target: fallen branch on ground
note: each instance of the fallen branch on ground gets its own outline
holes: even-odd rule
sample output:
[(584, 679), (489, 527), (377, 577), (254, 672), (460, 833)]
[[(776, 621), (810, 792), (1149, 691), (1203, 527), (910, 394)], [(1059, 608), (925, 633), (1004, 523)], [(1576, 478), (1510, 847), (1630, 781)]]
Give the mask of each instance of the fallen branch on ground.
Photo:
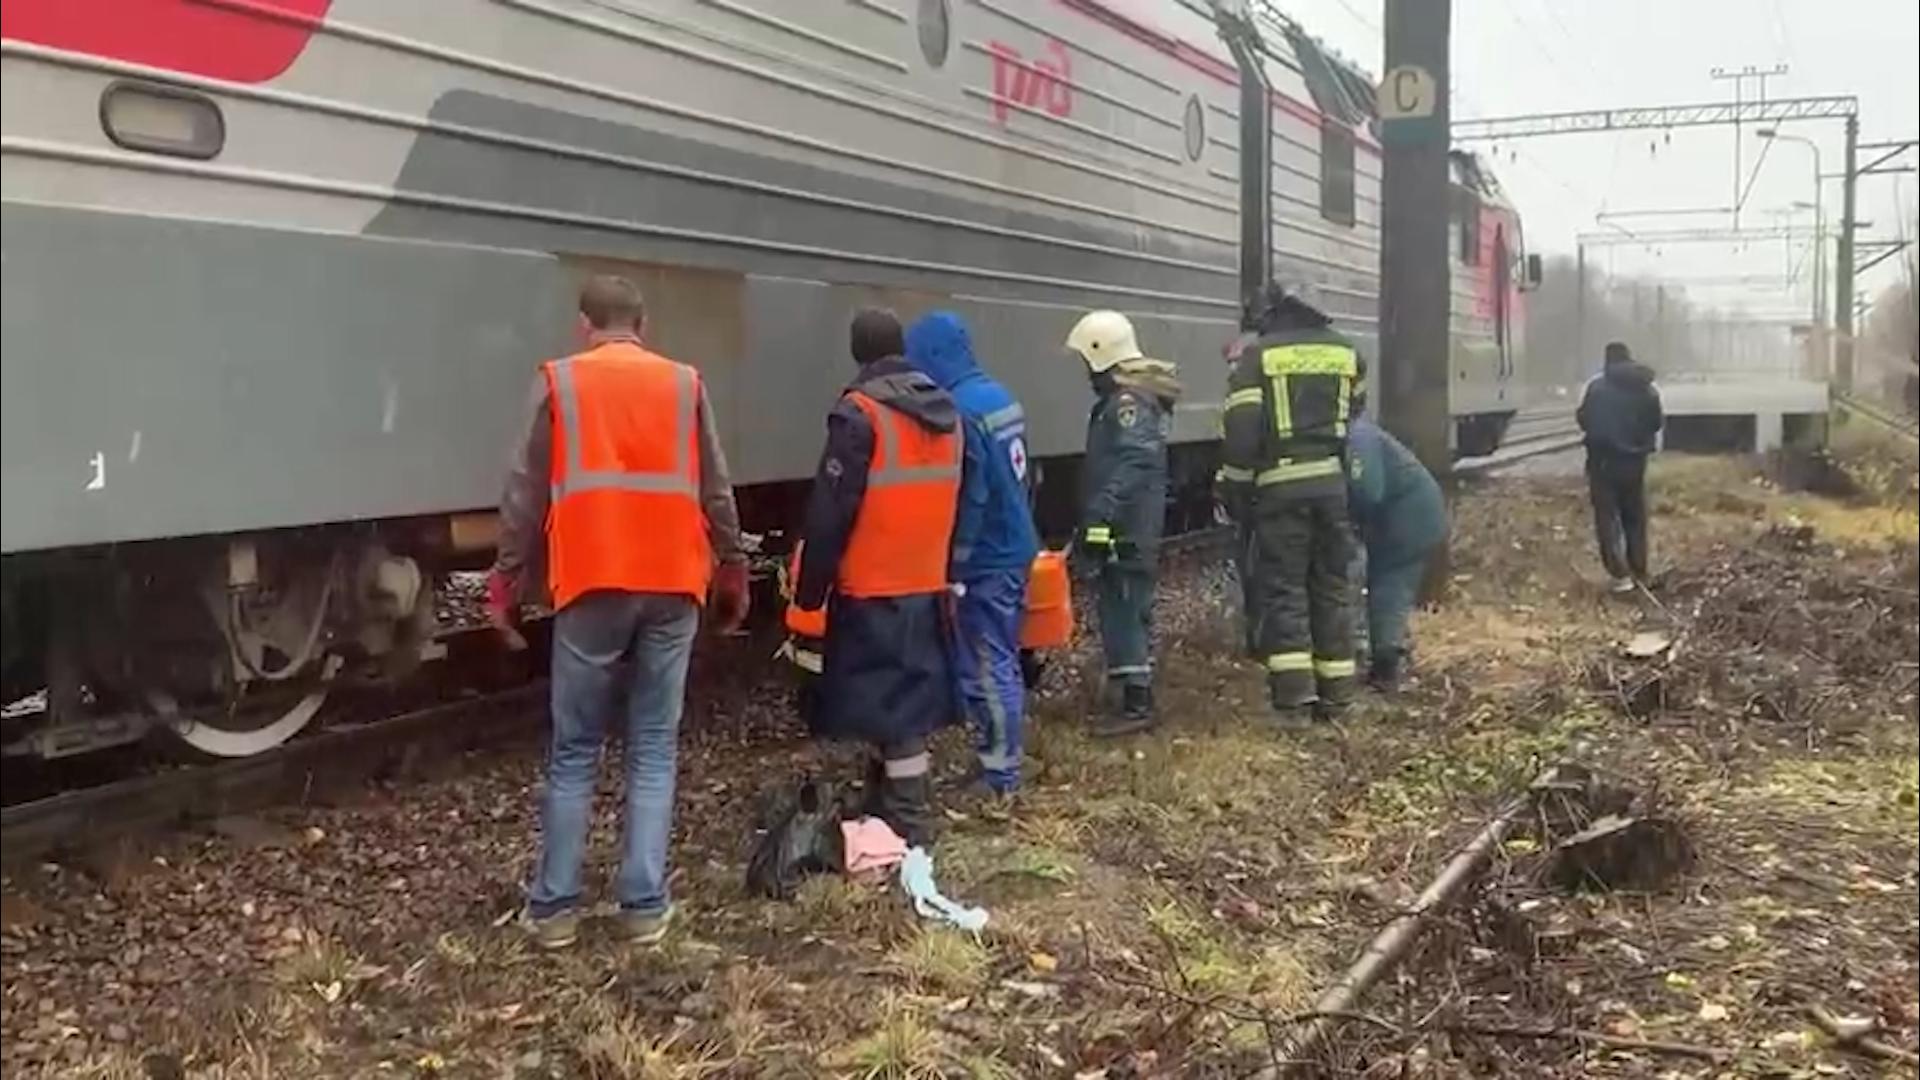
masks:
[(1407, 910), (1392, 920), (1370, 941), (1354, 964), (1314, 1002), (1307, 1015), (1312, 1016), (1278, 1056), (1290, 1064), (1273, 1066), (1256, 1075), (1262, 1080), (1274, 1080), (1295, 1063), (1308, 1059), (1340, 1019), (1355, 1012), (1355, 1006), (1381, 977), (1395, 969), (1425, 928), (1429, 915), (1447, 904), (1478, 873), (1528, 809), (1536, 805), (1538, 792), (1555, 786), (1561, 770), (1551, 768), (1539, 776), (1526, 794), (1509, 801), (1450, 861)]
[(1876, 1059), (1920, 1066), (1920, 1056), (1872, 1037), (1879, 1029), (1877, 1024), (1869, 1022), (1849, 1025), (1823, 1006), (1813, 1005), (1807, 1008), (1809, 1019), (1833, 1040), (1836, 1047)]

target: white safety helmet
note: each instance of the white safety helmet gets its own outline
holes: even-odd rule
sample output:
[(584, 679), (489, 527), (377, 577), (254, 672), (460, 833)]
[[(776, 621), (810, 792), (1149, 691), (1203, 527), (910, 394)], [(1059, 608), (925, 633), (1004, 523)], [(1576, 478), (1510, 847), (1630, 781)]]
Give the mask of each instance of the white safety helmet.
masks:
[(1067, 337), (1066, 346), (1080, 355), (1092, 372), (1103, 372), (1122, 362), (1141, 358), (1143, 354), (1138, 346), (1133, 325), (1125, 315), (1113, 310), (1102, 310), (1089, 313), (1080, 319)]

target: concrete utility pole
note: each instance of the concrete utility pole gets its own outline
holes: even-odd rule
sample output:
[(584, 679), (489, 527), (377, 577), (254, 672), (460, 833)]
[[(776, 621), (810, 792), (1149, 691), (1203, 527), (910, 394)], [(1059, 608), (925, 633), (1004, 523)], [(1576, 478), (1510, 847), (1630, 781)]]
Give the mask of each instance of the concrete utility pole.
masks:
[[(1450, 0), (1386, 0), (1384, 11), (1384, 78), (1377, 94), (1383, 147), (1380, 343), (1381, 418), (1384, 425), (1407, 445), (1437, 478), (1451, 475), (1450, 330), (1449, 200), (1450, 196)], [(1444, 542), (1429, 564), (1422, 598), (1432, 602), (1444, 592), (1450, 562)]]
[(1450, 111), (1449, 104), (1450, 0), (1386, 0), (1384, 14), (1385, 73), (1378, 96), (1383, 148), (1380, 353), (1381, 418), (1385, 426), (1410, 447), (1437, 477), (1451, 471), (1449, 388), (1450, 269), (1448, 259)]
[(1856, 195), (1859, 173), (1857, 165), (1859, 128), (1857, 116), (1848, 116), (1845, 122), (1842, 205), (1834, 272), (1835, 282), (1835, 315), (1837, 347), (1833, 368), (1833, 391), (1840, 394), (1851, 394), (1853, 386), (1855, 350), (1854, 279), (1855, 274), (1854, 255), (1856, 220)]

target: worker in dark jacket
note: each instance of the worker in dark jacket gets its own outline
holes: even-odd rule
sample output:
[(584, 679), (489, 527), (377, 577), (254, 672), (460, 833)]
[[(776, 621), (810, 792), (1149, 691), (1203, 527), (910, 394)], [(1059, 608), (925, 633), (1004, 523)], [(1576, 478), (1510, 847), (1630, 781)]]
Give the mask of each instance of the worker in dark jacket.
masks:
[[(1448, 525), (1444, 498), (1438, 483), (1414, 453), (1364, 415), (1356, 415), (1349, 431), (1348, 464), (1348, 508), (1365, 552), (1366, 626), (1370, 685), (1386, 693), (1398, 687), (1408, 655), (1407, 626), (1424, 581), (1430, 556), (1446, 537)], [(1356, 395), (1357, 414), (1364, 396)]]
[(1351, 702), (1356, 669), (1347, 592), (1353, 544), (1348, 516), (1344, 458), (1358, 368), (1358, 351), (1308, 298), (1271, 282), (1257, 301), (1259, 338), (1243, 351), (1230, 378), (1224, 414), (1222, 499), (1237, 521), (1251, 521), (1256, 537), (1259, 602), (1258, 637), (1268, 676), (1271, 704), (1284, 724), (1333, 716)]
[(1651, 369), (1635, 361), (1625, 343), (1615, 342), (1606, 345), (1603, 373), (1588, 382), (1576, 415), (1587, 450), (1586, 469), (1600, 555), (1615, 593), (1628, 593), (1648, 577), (1647, 509), (1645, 491), (1646, 465), (1663, 425), (1663, 409)]
[(868, 771), (869, 808), (912, 845), (931, 840), (928, 737), (952, 718), (953, 699), (947, 659), (948, 564), (962, 476), (964, 438), (960, 415), (950, 395), (905, 362), (902, 329), (891, 312), (865, 309), (853, 319), (850, 344), (859, 372), (828, 416), (826, 443), (809, 499), (794, 605), (802, 611), (829, 611), (813, 730), (823, 737), (863, 740), (874, 748)]
[(979, 367), (965, 322), (953, 312), (937, 311), (918, 319), (906, 334), (907, 361), (949, 393), (968, 424), (963, 488), (949, 575), (959, 586), (950, 664), (957, 681), (960, 702), (974, 728), (982, 782), (995, 793), (1011, 793), (1019, 783), (1025, 697), (1020, 645), (1028, 578), (1039, 545), (1025, 488), (1027, 459), (1024, 410), (1015, 397)]
[(1075, 551), (1082, 565), (1093, 565), (1098, 575), (1097, 609), (1105, 661), (1106, 705), (1092, 727), (1096, 736), (1118, 736), (1146, 729), (1154, 723), (1151, 618), (1167, 492), (1167, 444), (1172, 424), (1172, 409), (1181, 391), (1175, 365), (1143, 356), (1131, 322), (1118, 311), (1094, 311), (1081, 318), (1065, 343), (1084, 360), (1096, 398), (1090, 413), (1083, 474), (1084, 496), (1081, 533)]
[[(1253, 478), (1251, 472), (1222, 464), (1216, 473), (1216, 507), (1231, 517), (1234, 531), (1233, 563), (1238, 580), (1243, 653), (1248, 660), (1261, 660), (1257, 629), (1259, 623), (1258, 552), (1257, 537), (1248, 514), (1235, 518), (1231, 508), (1226, 505), (1228, 492), (1248, 490)], [(1244, 352), (1258, 341), (1257, 314), (1250, 303), (1243, 311), (1242, 332), (1224, 349), (1229, 379)], [(1224, 440), (1224, 428), (1220, 433)]]

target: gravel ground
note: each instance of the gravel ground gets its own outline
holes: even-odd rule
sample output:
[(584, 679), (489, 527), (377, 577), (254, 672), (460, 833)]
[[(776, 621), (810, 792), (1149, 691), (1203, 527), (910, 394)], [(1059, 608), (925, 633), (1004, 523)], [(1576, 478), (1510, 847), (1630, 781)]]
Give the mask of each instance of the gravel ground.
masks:
[[(1569, 896), (1539, 866), (1553, 836), (1526, 836), (1367, 1006), (1377, 1022), (1346, 1032), (1336, 1055), (1350, 1076), (1875, 1076), (1871, 1064), (1825, 1045), (1804, 1019), (1809, 1003), (1876, 1020), (1908, 1051), (1918, 1022), (1913, 685), (1837, 659), (1849, 652), (1911, 664), (1911, 618), (1880, 617), (1882, 588), (1912, 588), (1910, 512), (1787, 497), (1730, 463), (1682, 463), (1656, 474), (1656, 545), (1678, 613), (1609, 601), (1597, 585), (1577, 477), (1497, 477), (1476, 483), (1458, 504), (1450, 605), (1419, 618), (1420, 676), (1401, 700), (1371, 703), (1344, 729), (1283, 737), (1264, 725), (1259, 677), (1234, 659), (1233, 578), (1213, 556), (1184, 554), (1166, 571), (1161, 602), (1163, 732), (1121, 745), (1088, 742), (1079, 729), (1095, 660), (1087, 642), (1049, 670), (1030, 739), (1029, 790), (1009, 805), (958, 793), (968, 754), (958, 731), (939, 745), (948, 829), (937, 850), (944, 887), (995, 912), (982, 940), (923, 929), (893, 892), (820, 879), (787, 904), (742, 897), (739, 882), (761, 793), (807, 770), (846, 768), (803, 738), (768, 635), (708, 643), (698, 654), (683, 745), (674, 883), (687, 917), (662, 950), (621, 950), (591, 923), (578, 951), (536, 954), (508, 924), (533, 847), (538, 746), (500, 746), (339, 798), (27, 871), (0, 884), (6, 1076), (177, 1077), (1242, 1076), (1267, 1058), (1272, 1040), (1503, 795), (1549, 760), (1575, 756), (1634, 788), (1641, 807), (1684, 822), (1701, 861), (1679, 884), (1646, 894)], [(1704, 661), (1793, 646), (1748, 608), (1805, 607), (1832, 631), (1809, 648), (1831, 651), (1785, 719), (1747, 709), (1736, 681), (1755, 666)], [(1620, 710), (1601, 671), (1626, 637), (1651, 624), (1690, 634), (1670, 678), (1687, 700)], [(1725, 1055), (1712, 1061), (1603, 1046), (1542, 1031), (1685, 1043)], [(603, 886), (615, 840), (609, 776), (589, 862), (590, 889)], [(1816, 530), (1805, 543), (1737, 554), (1781, 528)]]

